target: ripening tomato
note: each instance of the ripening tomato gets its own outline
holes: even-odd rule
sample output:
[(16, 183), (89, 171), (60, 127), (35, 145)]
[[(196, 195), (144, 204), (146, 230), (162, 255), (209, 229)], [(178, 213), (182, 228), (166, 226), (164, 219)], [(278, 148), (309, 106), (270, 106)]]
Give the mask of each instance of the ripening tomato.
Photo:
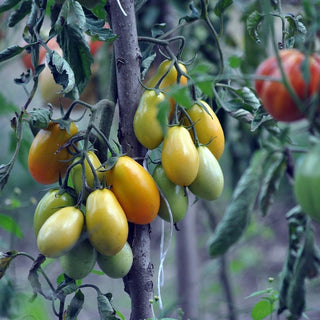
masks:
[[(146, 86), (150, 88), (155, 87), (156, 85), (168, 70), (168, 74), (164, 77), (160, 84), (159, 88), (164, 90), (168, 90), (170, 87), (178, 82), (178, 73), (176, 68), (174, 64), (169, 71), (169, 68), (172, 62), (171, 60), (164, 60), (160, 65), (158, 68), (156, 73), (147, 81)], [(186, 77), (182, 75), (179, 82), (182, 86), (187, 84), (187, 79)], [(187, 73), (186, 66), (181, 63), (178, 64), (182, 72)]]
[[(196, 103), (189, 109), (188, 108), (187, 112), (194, 125), (198, 138), (199, 142), (204, 145), (207, 145), (209, 149), (218, 161), (223, 154), (225, 143), (225, 139), (223, 130), (219, 120), (216, 115), (212, 109), (205, 101), (201, 100), (201, 104), (205, 106), (206, 110), (200, 104)], [(190, 133), (193, 137), (193, 131), (190, 128)]]
[(206, 146), (198, 146), (199, 160), (199, 168), (197, 176), (190, 186), (188, 187), (191, 192), (200, 198), (207, 200), (214, 200), (218, 198), (221, 194), (223, 190), (224, 184), (224, 176), (218, 161)]
[(59, 176), (63, 177), (69, 164), (68, 160), (73, 156), (68, 152), (67, 148), (62, 148), (63, 145), (73, 136), (79, 131), (76, 126), (72, 121), (69, 128), (69, 132), (65, 129), (60, 128), (59, 124), (50, 121), (48, 128), (39, 130), (32, 143), (29, 151), (28, 162), (29, 171), (34, 179), (41, 184), (51, 184), (56, 182), (59, 180)]
[[(166, 199), (169, 205), (171, 210), (173, 223), (176, 223), (182, 220), (185, 216), (187, 212), (188, 208), (188, 197), (187, 193), (183, 187), (175, 184), (169, 180), (164, 171), (162, 165), (157, 165), (155, 168), (152, 176), (160, 189), (163, 195)], [(158, 216), (167, 221), (170, 222), (170, 214), (166, 203), (164, 199), (161, 194), (159, 213), (158, 211)]]
[(97, 262), (101, 270), (107, 275), (112, 278), (122, 278), (127, 275), (131, 268), (133, 263), (133, 254), (130, 246), (127, 241), (122, 248), (117, 254), (110, 256), (103, 255), (98, 253)]
[[(89, 160), (88, 163), (87, 157), (84, 161), (85, 179), (85, 183), (89, 190), (94, 188), (94, 176), (91, 166), (93, 167), (98, 180), (98, 182), (102, 182), (105, 176), (105, 172), (101, 171), (101, 163), (98, 157), (93, 151), (89, 151), (87, 155)], [(71, 168), (70, 175), (74, 188), (79, 196), (81, 192), (83, 185), (82, 169), (82, 165), (80, 163)], [(85, 190), (84, 197), (85, 199), (89, 194), (88, 190)], [(74, 163), (79, 162), (79, 158), (75, 158)], [(90, 166), (89, 161), (92, 164)]]
[[(320, 84), (320, 57), (313, 55), (307, 56), (295, 49), (287, 49), (279, 52), (283, 70), (293, 90), (301, 101), (299, 108), (291, 96), (282, 82), (271, 80), (262, 80), (257, 79), (255, 82), (255, 87), (257, 94), (261, 100), (266, 111), (279, 121), (290, 122), (298, 120), (303, 118), (310, 108), (309, 104), (312, 96), (318, 95)], [(268, 76), (272, 78), (276, 78), (281, 79), (281, 73), (275, 56), (267, 59), (258, 66), (256, 73), (257, 76)], [(303, 69), (306, 58), (308, 66), (308, 78), (306, 80)], [(320, 105), (317, 101), (317, 109)]]
[(87, 238), (84, 240), (79, 242), (69, 251), (64, 255), (59, 258), (60, 262), (62, 268), (64, 273), (69, 277), (75, 280), (81, 279), (87, 276), (92, 270), (96, 262), (97, 258), (97, 253)]
[(297, 201), (300, 205), (304, 212), (316, 221), (320, 223), (320, 191), (319, 187), (320, 183), (320, 146), (318, 145), (311, 149), (308, 153), (300, 157), (297, 162), (295, 170), (294, 179), (294, 193)]
[(199, 157), (198, 152), (193, 142), (189, 132), (184, 126), (173, 126), (168, 129), (167, 134), (164, 139), (161, 157), (163, 168), (168, 178), (174, 183), (181, 186), (188, 186), (193, 182), (197, 175), (199, 167)]
[(59, 193), (62, 192), (58, 189), (51, 189), (43, 196), (37, 205), (34, 215), (34, 230), (36, 237), (41, 227), (48, 218), (54, 213), (63, 207), (72, 206), (76, 204), (76, 200), (67, 192)]
[(141, 144), (148, 149), (153, 149), (160, 145), (163, 139), (163, 134), (161, 126), (157, 118), (158, 110), (158, 104), (165, 100), (165, 95), (162, 93), (155, 90), (146, 90), (142, 95), (137, 109), (134, 116), (133, 124), (134, 130), (136, 137)]
[(108, 189), (99, 190), (99, 189), (92, 192), (88, 197), (86, 203), (86, 226), (89, 239), (94, 248), (100, 253), (106, 255), (113, 255), (119, 252), (127, 241), (128, 233), (128, 223), (124, 212), (119, 202), (113, 192)]
[(152, 177), (146, 169), (133, 159), (127, 156), (121, 156), (113, 167), (107, 171), (106, 177), (108, 185), (111, 185), (111, 189), (114, 193), (121, 205), (127, 217), (128, 221), (138, 224), (150, 224), (155, 218), (159, 210), (160, 202), (160, 195), (157, 186)]
[(38, 234), (37, 239), (37, 243), (39, 251), (44, 255), (48, 257), (55, 258), (62, 256), (72, 248), (73, 248), (79, 239), (84, 225), (84, 216), (82, 212), (78, 209), (74, 207), (68, 206), (70, 207), (65, 207), (57, 211), (48, 218), (41, 227)]

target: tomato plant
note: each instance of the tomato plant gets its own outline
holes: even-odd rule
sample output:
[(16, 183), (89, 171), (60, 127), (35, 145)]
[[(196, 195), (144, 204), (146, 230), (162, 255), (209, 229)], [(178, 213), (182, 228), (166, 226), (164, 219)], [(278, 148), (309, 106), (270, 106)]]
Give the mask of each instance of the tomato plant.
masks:
[(224, 184), (224, 176), (218, 161), (206, 146), (200, 146), (197, 148), (199, 156), (199, 169), (197, 175), (195, 179), (189, 186), (190, 191), (199, 197), (208, 200), (216, 200), (221, 194), (223, 190)]
[(130, 246), (128, 242), (126, 242), (122, 249), (114, 255), (109, 256), (98, 254), (97, 258), (97, 262), (101, 270), (107, 275), (112, 278), (122, 278), (127, 275), (130, 270), (132, 266), (133, 260), (133, 254)]
[(121, 205), (127, 217), (128, 221), (138, 224), (149, 224), (155, 219), (158, 213), (160, 204), (160, 196), (155, 182), (152, 177), (146, 169), (133, 159), (127, 156), (121, 156), (110, 170), (107, 170), (106, 180), (108, 185), (111, 185), (111, 189), (114, 193)]
[[(261, 100), (266, 111), (272, 115), (277, 121), (291, 122), (301, 119), (306, 116), (312, 107), (313, 114), (319, 107), (319, 103), (312, 104), (312, 98), (317, 96), (320, 83), (320, 58), (315, 55), (307, 55), (295, 49), (287, 49), (279, 52), (279, 56), (283, 70), (293, 91), (301, 103), (298, 104), (287, 89), (283, 82), (270, 79), (262, 80), (258, 78), (255, 82), (255, 88), (257, 93)], [(272, 56), (262, 62), (257, 69), (256, 76), (267, 76), (271, 78), (275, 78), (281, 80), (281, 72), (276, 57)], [(304, 72), (303, 68), (307, 69)]]
[(113, 192), (108, 189), (99, 190), (99, 189), (92, 192), (88, 197), (86, 203), (86, 226), (89, 239), (94, 248), (100, 253), (106, 255), (113, 255), (119, 252), (127, 241), (128, 233), (128, 223), (124, 212)]
[(306, 213), (312, 217), (316, 221), (320, 222), (320, 201), (319, 203), (320, 195), (319, 189), (320, 177), (319, 163), (320, 159), (320, 146), (318, 145), (311, 149), (308, 153), (300, 157), (297, 162), (294, 179), (294, 191), (296, 199), (304, 211)]
[[(201, 100), (200, 103), (195, 103), (191, 108), (187, 110), (189, 116), (194, 125), (194, 129), (196, 130), (197, 136), (200, 143), (206, 145), (218, 161), (223, 153), (225, 145), (225, 139), (223, 130), (220, 122), (214, 111), (212, 109), (205, 101)], [(193, 137), (193, 132), (190, 128), (190, 133)], [(185, 122), (187, 125), (187, 121), (185, 118)]]
[(48, 257), (56, 258), (62, 256), (72, 248), (73, 248), (79, 239), (83, 229), (84, 223), (84, 216), (82, 212), (78, 209), (74, 207), (69, 206), (61, 209), (57, 211), (48, 218), (41, 227), (37, 236), (37, 244), (40, 252), (44, 255)]
[(32, 143), (29, 151), (28, 162), (29, 172), (36, 181), (42, 184), (51, 184), (57, 182), (59, 177), (63, 177), (70, 163), (68, 161), (72, 156), (64, 145), (68, 140), (78, 132), (76, 125), (72, 122), (71, 123), (69, 129), (62, 129), (58, 123), (50, 122), (48, 128), (39, 130)]
[(61, 193), (60, 189), (51, 189), (43, 196), (37, 205), (34, 215), (34, 223), (33, 223), (35, 235), (37, 236), (39, 231), (41, 227), (44, 223), (50, 216), (61, 208), (75, 205), (76, 201), (69, 193), (65, 192)]
[(163, 143), (163, 147), (161, 155), (162, 166), (168, 178), (174, 183), (181, 186), (188, 186), (193, 182), (197, 174), (199, 166), (199, 155), (188, 130), (182, 126), (171, 126), (168, 130)]
[(152, 176), (162, 192), (163, 196), (161, 195), (159, 212), (158, 215), (163, 219), (170, 222), (170, 214), (166, 203), (163, 197), (165, 197), (169, 205), (171, 210), (173, 223), (181, 221), (185, 216), (187, 212), (188, 208), (188, 197), (187, 193), (183, 187), (175, 184), (169, 180), (164, 171), (163, 167), (159, 164), (155, 168)]
[(79, 242), (69, 251), (64, 255), (59, 258), (60, 263), (63, 271), (69, 277), (76, 280), (81, 279), (87, 276), (92, 270), (96, 262), (97, 258), (97, 253), (90, 243), (88, 239), (86, 239)]
[(139, 142), (145, 147), (149, 149), (153, 149), (160, 145), (163, 139), (163, 134), (162, 129), (159, 122), (157, 118), (158, 110), (158, 104), (162, 102), (166, 98), (164, 94), (155, 90), (146, 90), (142, 95), (137, 110), (136, 110), (133, 122), (134, 130), (136, 136)]

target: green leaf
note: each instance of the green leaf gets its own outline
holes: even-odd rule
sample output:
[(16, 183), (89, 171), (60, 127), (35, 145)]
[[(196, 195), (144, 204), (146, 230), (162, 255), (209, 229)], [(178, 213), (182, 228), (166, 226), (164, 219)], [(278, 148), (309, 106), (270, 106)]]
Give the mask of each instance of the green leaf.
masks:
[(105, 27), (105, 20), (101, 19), (99, 19), (90, 12), (85, 11), (86, 24), (85, 27), (85, 32), (89, 35), (95, 40), (103, 41), (108, 42), (113, 42), (117, 37), (117, 35), (113, 33), (111, 29)]
[(219, 0), (216, 4), (214, 8), (214, 13), (219, 17), (221, 17), (227, 8), (232, 5), (233, 1), (234, 0)]
[(251, 314), (253, 320), (263, 320), (273, 312), (273, 307), (271, 303), (269, 301), (265, 300), (260, 300), (253, 308)]
[(11, 171), (13, 167), (13, 163), (12, 162), (5, 164), (1, 164), (0, 167), (0, 190), (2, 190), (6, 184), (10, 175)]
[(0, 227), (5, 230), (13, 234), (17, 237), (19, 238), (23, 238), (23, 235), (21, 230), (19, 226), (13, 218), (7, 215), (1, 214), (0, 215)]
[(10, 59), (21, 53), (24, 49), (24, 48), (17, 45), (13, 45), (15, 46), (11, 46), (6, 49), (2, 50), (0, 53), (0, 63)]
[(209, 251), (211, 257), (216, 257), (226, 252), (232, 245), (238, 241), (244, 232), (248, 224), (249, 218), (255, 202), (261, 179), (263, 162), (266, 155), (263, 149), (254, 154), (249, 167), (245, 171), (238, 182), (224, 216), (218, 225), (214, 234), (209, 241)]
[(238, 56), (234, 55), (228, 58), (228, 63), (230, 67), (236, 69), (234, 68), (239, 68), (241, 66), (242, 62), (242, 58)]
[(84, 294), (80, 291), (82, 290), (78, 290), (75, 294), (70, 303), (70, 304), (67, 309), (66, 316), (65, 320), (75, 320), (79, 314), (83, 306), (84, 302)]
[(288, 23), (288, 27), (286, 28), (285, 37), (285, 42), (286, 48), (293, 48), (295, 43), (298, 38), (304, 41), (307, 33), (307, 30), (302, 21), (301, 23), (302, 16), (298, 15), (299, 16), (294, 16), (290, 14), (289, 14), (285, 16), (285, 17)]
[(173, 86), (172, 87), (167, 94), (169, 96), (174, 98), (178, 104), (186, 108), (191, 108), (194, 102), (190, 94), (190, 91), (188, 87), (179, 85), (180, 84), (177, 84)]
[(83, 35), (80, 30), (72, 26), (66, 25), (61, 32), (57, 38), (57, 40), (63, 51), (66, 60), (70, 66), (74, 73), (74, 80), (78, 91), (81, 92), (83, 91), (90, 79), (91, 75), (91, 64), (93, 63), (93, 59), (91, 55), (89, 46)]
[(258, 11), (254, 11), (248, 16), (247, 21), (247, 30), (252, 39), (259, 43), (261, 42), (261, 39), (258, 33), (258, 28), (260, 24), (263, 20), (264, 19), (264, 15), (259, 13)]
[(52, 109), (40, 108), (34, 108), (33, 110), (28, 112), (28, 114), (30, 117), (29, 123), (35, 128), (38, 129), (43, 129), (47, 128), (49, 123), (51, 119), (52, 113), (53, 113)]
[(20, 5), (15, 11), (10, 14), (8, 21), (8, 25), (9, 27), (13, 27), (19, 22), (27, 15), (29, 14), (31, 10), (32, 2), (29, 0), (24, 0)]
[(115, 312), (109, 300), (106, 296), (102, 294), (98, 294), (97, 298), (99, 315), (101, 320), (107, 320), (116, 319), (114, 316)]
[(8, 10), (12, 8), (21, 1), (19, 0), (4, 0), (4, 1), (0, 3), (0, 13), (4, 13), (3, 12)]
[(159, 104), (157, 105), (158, 111), (157, 115), (157, 119), (159, 122), (163, 132), (164, 137), (165, 136), (168, 128), (168, 116), (171, 106), (169, 101), (167, 98)]
[(63, 87), (63, 91), (64, 93), (68, 93), (72, 91), (75, 86), (75, 80), (73, 71), (67, 61), (60, 56), (56, 51), (51, 51), (46, 53), (46, 59), (49, 67), (53, 75), (55, 82)]
[(280, 182), (282, 178), (286, 168), (286, 160), (283, 153), (272, 153), (266, 160), (264, 167), (264, 176), (261, 184), (261, 188), (259, 194), (258, 201), (259, 207), (264, 217), (267, 214), (268, 210), (273, 202), (273, 198), (279, 187)]
[(190, 22), (198, 20), (200, 17), (200, 15), (198, 11), (194, 5), (193, 2), (190, 2), (189, 7), (191, 12), (187, 15), (180, 18), (179, 23), (181, 23), (181, 21), (185, 20), (186, 22)]

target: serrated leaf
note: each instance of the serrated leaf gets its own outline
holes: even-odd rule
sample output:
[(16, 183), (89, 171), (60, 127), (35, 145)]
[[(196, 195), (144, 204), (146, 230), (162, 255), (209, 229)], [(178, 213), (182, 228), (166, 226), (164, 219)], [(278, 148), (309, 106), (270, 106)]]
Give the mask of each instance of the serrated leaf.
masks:
[(33, 110), (28, 112), (29, 117), (30, 115), (30, 119), (29, 121), (32, 126), (33, 127), (37, 129), (44, 129), (48, 127), (50, 120), (51, 122), (51, 118), (53, 111), (54, 110), (47, 108), (49, 109), (41, 108), (34, 108)]
[(55, 82), (63, 87), (63, 93), (67, 93), (71, 92), (75, 85), (75, 80), (73, 71), (67, 61), (60, 56), (56, 51), (51, 51), (46, 53), (46, 59), (49, 67), (53, 75)]
[(0, 13), (4, 12), (12, 8), (21, 1), (19, 0), (4, 0), (4, 1), (0, 3)]
[(0, 252), (0, 279), (4, 276), (5, 272), (9, 266), (9, 265), (13, 259), (17, 256), (17, 252), (15, 251), (11, 251), (4, 253), (5, 252)]
[(273, 307), (271, 303), (269, 301), (265, 300), (260, 300), (262, 301), (257, 302), (255, 306), (253, 308), (251, 314), (253, 320), (263, 320), (273, 312)]
[(216, 257), (226, 252), (232, 245), (238, 241), (246, 229), (252, 209), (256, 199), (262, 172), (262, 164), (266, 155), (264, 151), (262, 150), (255, 153), (250, 163), (250, 165), (245, 171), (238, 182), (224, 216), (218, 225), (214, 234), (209, 241), (209, 251), (211, 257)]
[(219, 17), (221, 17), (227, 8), (233, 4), (233, 0), (219, 0), (216, 4), (214, 8), (214, 13)]
[(251, 38), (258, 43), (262, 42), (258, 32), (258, 28), (260, 24), (263, 20), (264, 19), (264, 15), (259, 13), (258, 11), (254, 11), (248, 16), (246, 24), (247, 30)]
[(10, 59), (21, 53), (24, 49), (24, 48), (17, 45), (13, 45), (15, 46), (11, 46), (6, 49), (2, 50), (0, 53), (0, 63), (2, 62)]
[(23, 238), (23, 235), (21, 230), (18, 224), (13, 218), (7, 215), (1, 214), (0, 215), (0, 228), (1, 228), (13, 234), (17, 237), (19, 238)]
[(85, 32), (89, 35), (95, 40), (103, 41), (108, 42), (113, 42), (117, 37), (117, 35), (113, 33), (111, 29), (105, 27), (105, 20), (101, 19), (98, 19), (90, 12), (85, 11), (86, 24), (85, 27)]
[(109, 300), (106, 296), (102, 294), (98, 294), (97, 299), (98, 306), (98, 310), (100, 317), (101, 320), (108, 320), (113, 319), (110, 317), (113, 317), (114, 320), (114, 316), (115, 312)]
[(30, 13), (32, 5), (32, 2), (29, 0), (24, 0), (20, 5), (15, 11), (10, 14), (8, 21), (8, 25), (9, 27), (13, 27), (19, 22), (27, 15)]
[(70, 303), (70, 304), (67, 309), (65, 320), (75, 320), (79, 314), (83, 306), (84, 302), (84, 294), (80, 291), (82, 290), (78, 290), (75, 294)]
[(286, 163), (284, 155), (277, 153), (273, 153), (267, 158), (263, 168), (264, 174), (259, 193), (258, 200), (259, 207), (264, 217), (266, 215), (273, 201), (274, 196), (279, 187), (280, 182), (282, 178), (286, 168)]
[(1, 164), (0, 167), (0, 190), (2, 190), (6, 184), (7, 182), (13, 166), (12, 162), (7, 164)]
[(273, 126), (277, 126), (277, 124), (273, 117), (265, 111), (261, 104), (254, 112), (253, 117), (251, 124), (251, 132), (253, 132), (257, 130), (260, 126), (267, 123), (269, 127), (269, 125)]
[(286, 48), (293, 48), (296, 38), (300, 38), (304, 41), (305, 36), (307, 32), (307, 30), (304, 24), (300, 21), (303, 18), (299, 15), (296, 17), (290, 14), (285, 16), (286, 19), (288, 23), (288, 27), (286, 28), (285, 37), (286, 44)]
[(84, 38), (82, 33), (77, 29), (71, 26), (65, 26), (62, 31), (57, 38), (57, 40), (63, 51), (64, 57), (70, 66), (73, 71), (75, 83), (77, 88), (79, 92), (83, 91), (90, 79), (91, 75), (91, 64), (93, 63), (93, 59), (91, 55), (89, 46)]

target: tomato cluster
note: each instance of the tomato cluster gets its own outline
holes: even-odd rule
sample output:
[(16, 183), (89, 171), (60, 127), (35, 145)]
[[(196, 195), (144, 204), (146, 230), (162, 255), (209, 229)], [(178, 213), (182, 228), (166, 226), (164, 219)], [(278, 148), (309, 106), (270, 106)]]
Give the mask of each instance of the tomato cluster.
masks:
[(35, 180), (43, 184), (61, 183), (59, 188), (49, 190), (38, 203), (34, 216), (34, 229), (39, 250), (45, 256), (60, 259), (63, 272), (73, 279), (80, 279), (89, 274), (96, 263), (108, 276), (116, 278), (125, 276), (129, 271), (133, 262), (133, 255), (128, 241), (129, 223), (140, 224), (149, 224), (158, 216), (167, 221), (177, 223), (185, 217), (188, 207), (188, 191), (200, 198), (208, 200), (215, 200), (221, 195), (224, 183), (224, 176), (218, 161), (224, 151), (224, 132), (216, 115), (205, 101), (196, 101), (188, 110), (177, 109), (177, 103), (170, 98), (170, 105), (173, 109), (168, 112), (165, 135), (157, 118), (158, 104), (165, 100), (170, 86), (177, 82), (185, 86), (187, 82), (185, 65), (177, 64), (183, 73), (179, 76), (174, 64), (168, 60), (164, 60), (155, 76), (149, 80), (148, 86), (156, 86), (156, 89), (146, 90), (142, 96), (134, 118), (133, 124), (138, 140), (149, 149), (159, 148), (161, 157), (152, 174), (143, 166), (129, 156), (116, 153), (105, 139), (107, 147), (111, 153), (111, 158), (102, 164), (96, 152), (87, 147), (79, 148), (79, 140), (83, 139), (74, 123), (65, 118), (50, 122), (46, 129), (41, 129), (35, 137), (29, 152), (29, 170)]
[[(156, 218), (160, 205), (160, 195), (156, 184), (152, 177), (144, 167), (128, 156), (120, 155), (109, 169), (108, 162), (104, 166), (94, 151), (79, 151), (75, 144), (71, 144), (70, 140), (77, 132), (72, 121), (68, 130), (61, 128), (59, 124), (53, 122), (45, 129), (40, 130), (35, 137), (29, 152), (29, 168), (32, 175), (37, 181), (43, 184), (51, 184), (56, 182), (64, 176), (67, 169), (69, 174), (65, 178), (68, 184), (58, 188), (49, 190), (38, 203), (34, 216), (34, 229), (39, 250), (45, 256), (60, 259), (61, 265), (65, 274), (74, 279), (80, 279), (90, 273), (96, 262), (105, 273), (111, 277), (123, 277), (128, 273), (133, 262), (131, 247), (127, 242), (128, 234), (128, 221), (137, 224), (148, 224)], [(62, 152), (64, 156), (58, 156)]]
[[(143, 146), (151, 150), (158, 148), (161, 153), (160, 163), (154, 170), (153, 177), (162, 193), (160, 204), (159, 216), (165, 220), (170, 221), (170, 209), (174, 223), (184, 218), (188, 208), (188, 195), (186, 187), (196, 196), (207, 200), (215, 200), (221, 195), (224, 183), (224, 176), (218, 161), (224, 150), (225, 141), (223, 129), (215, 113), (205, 101), (201, 100), (194, 103), (191, 108), (182, 110), (182, 106), (177, 106), (174, 100), (169, 96), (170, 108), (165, 124), (167, 128), (165, 133), (158, 119), (159, 104), (164, 101), (171, 86), (178, 83), (182, 86), (187, 86), (187, 69), (182, 63), (175, 63), (169, 60), (164, 60), (155, 74), (146, 84), (146, 89), (143, 93), (134, 117), (133, 125), (136, 137)], [(180, 70), (176, 70), (176, 64)]]

